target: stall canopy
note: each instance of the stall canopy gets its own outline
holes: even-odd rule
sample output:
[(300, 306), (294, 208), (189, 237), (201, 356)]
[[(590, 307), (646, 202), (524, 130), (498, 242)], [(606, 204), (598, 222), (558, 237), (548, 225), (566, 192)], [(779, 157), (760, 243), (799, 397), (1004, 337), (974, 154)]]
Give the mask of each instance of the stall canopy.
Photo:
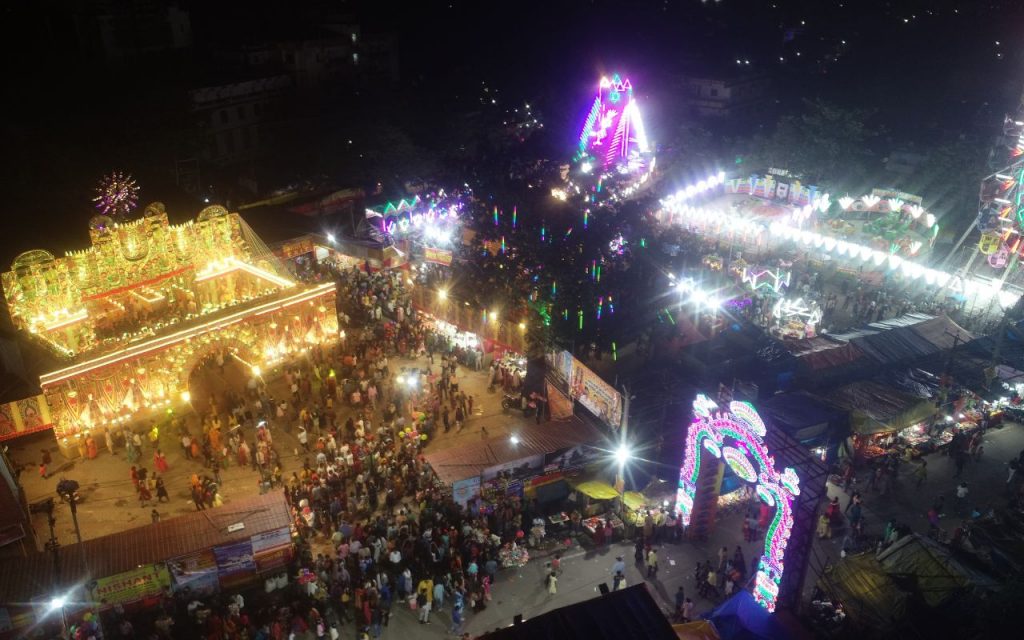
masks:
[(860, 381), (843, 386), (827, 395), (826, 399), (832, 404), (849, 412), (851, 428), (854, 433), (864, 435), (902, 430), (926, 419), (935, 413), (935, 406), (931, 401), (901, 392), (877, 382), (869, 381)]
[(679, 640), (721, 640), (713, 624), (710, 621), (702, 620), (683, 624), (674, 624), (673, 627)]
[(598, 500), (610, 500), (618, 497), (619, 493), (610, 484), (600, 481), (587, 481), (579, 483), (575, 487), (576, 490), (593, 499)]
[(601, 443), (603, 436), (595, 427), (576, 418), (561, 422), (536, 425), (527, 420), (516, 433), (518, 441), (514, 444), (507, 435), (496, 437), (426, 453), (425, 458), (441, 482), (450, 485), (455, 482), (481, 475), (488, 468), (553, 452), (583, 443)]
[(741, 590), (707, 614), (703, 616), (712, 622), (722, 640), (788, 640), (792, 635), (773, 615), (755, 601), (751, 593), (745, 590)]
[(905, 536), (877, 555), (877, 561), (886, 573), (908, 582), (908, 586), (918, 593), (925, 603), (936, 608), (964, 590), (971, 590), (979, 592), (999, 589), (999, 581), (982, 571), (971, 567), (957, 559), (949, 548), (927, 537), (914, 534)]
[(898, 623), (906, 614), (908, 597), (887, 574), (871, 552), (848, 556), (826, 568), (817, 585), (835, 601), (842, 603), (851, 619), (858, 624), (882, 628)]
[(872, 323), (858, 330), (829, 336), (834, 340), (851, 343), (881, 365), (912, 364), (921, 359), (967, 343), (974, 338), (970, 333), (945, 316), (934, 317), (912, 312), (898, 318)]
[(797, 359), (798, 366), (809, 371), (817, 371), (844, 367), (865, 359), (865, 353), (852, 344), (826, 335), (798, 340), (787, 340), (783, 342), (787, 351)]
[(486, 634), (487, 640), (677, 640), (677, 635), (647, 588), (646, 584), (642, 583), (532, 617), (520, 624), (495, 630)]
[(763, 416), (767, 416), (771, 425), (779, 428), (803, 443), (807, 444), (833, 437), (845, 437), (848, 420), (847, 412), (840, 410), (814, 395), (803, 391), (775, 395), (760, 403), (757, 408)]

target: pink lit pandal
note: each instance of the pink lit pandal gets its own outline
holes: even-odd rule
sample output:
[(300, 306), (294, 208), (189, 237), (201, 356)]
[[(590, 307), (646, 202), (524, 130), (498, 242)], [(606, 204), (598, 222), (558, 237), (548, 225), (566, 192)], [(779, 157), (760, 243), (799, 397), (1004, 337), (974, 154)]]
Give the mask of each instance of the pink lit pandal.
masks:
[(628, 79), (624, 80), (616, 73), (611, 79), (601, 78), (598, 92), (581, 130), (579, 145), (579, 157), (590, 154), (598, 158), (604, 168), (608, 168), (625, 161), (630, 157), (630, 150), (646, 154), (650, 149), (638, 106), (634, 100), (632, 85)]
[(700, 393), (694, 401), (694, 418), (687, 435), (684, 464), (681, 471), (675, 506), (681, 515), (684, 526), (689, 526), (692, 514), (702, 448), (717, 457), (723, 457), (742, 479), (756, 483), (755, 492), (768, 506), (776, 506), (775, 516), (767, 531), (764, 553), (760, 559), (753, 595), (758, 602), (769, 611), (774, 611), (784, 568), (784, 554), (793, 525), (793, 504), (799, 492), (799, 478), (794, 469), (788, 467), (780, 471), (776, 469), (774, 458), (770, 456), (764, 443), (766, 427), (751, 403), (732, 401), (726, 410), (706, 396)]

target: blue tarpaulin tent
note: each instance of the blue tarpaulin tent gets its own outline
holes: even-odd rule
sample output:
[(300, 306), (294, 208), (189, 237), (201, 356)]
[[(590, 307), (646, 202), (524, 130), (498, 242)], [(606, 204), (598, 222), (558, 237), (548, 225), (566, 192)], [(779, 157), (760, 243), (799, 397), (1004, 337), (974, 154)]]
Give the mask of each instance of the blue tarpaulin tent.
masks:
[(755, 601), (750, 592), (742, 590), (702, 617), (713, 622), (722, 640), (789, 640), (792, 634), (770, 613)]

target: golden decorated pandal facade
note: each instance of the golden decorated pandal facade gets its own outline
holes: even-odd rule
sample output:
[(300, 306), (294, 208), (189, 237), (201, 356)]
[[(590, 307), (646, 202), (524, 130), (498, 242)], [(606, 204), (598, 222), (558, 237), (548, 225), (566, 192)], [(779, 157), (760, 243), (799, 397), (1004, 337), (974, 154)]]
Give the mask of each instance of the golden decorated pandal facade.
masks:
[(99, 215), (90, 222), (91, 248), (58, 258), (41, 249), (22, 253), (2, 276), (5, 299), (15, 326), (48, 348), (62, 363), (39, 377), (53, 429), (65, 455), (75, 455), (88, 430), (123, 425), (184, 403), (191, 370), (215, 350), (224, 349), (257, 372), (299, 354), (313, 345), (338, 339), (334, 283), (307, 285), (295, 281), (239, 216), (218, 206), (205, 208), (194, 221), (170, 226), (162, 204), (148, 206), (142, 218), (121, 224)]

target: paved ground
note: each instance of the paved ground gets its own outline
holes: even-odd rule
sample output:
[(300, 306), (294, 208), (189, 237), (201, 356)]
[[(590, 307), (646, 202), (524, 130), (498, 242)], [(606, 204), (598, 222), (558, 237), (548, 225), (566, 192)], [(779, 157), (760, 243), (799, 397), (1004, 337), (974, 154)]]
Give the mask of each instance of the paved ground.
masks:
[[(122, 448), (111, 457), (100, 440), (100, 453), (95, 460), (81, 459), (66, 461), (57, 448), (51, 432), (44, 432), (10, 441), (10, 455), (15, 464), (25, 466), (20, 478), (30, 504), (54, 496), (56, 484), (62, 474), (79, 482), (82, 500), (77, 515), (84, 540), (151, 523), (151, 506), (140, 507), (130, 482), (129, 465)], [(504, 412), (501, 407), (501, 390), (488, 393), (486, 372), (476, 372), (460, 366), (458, 372), (460, 387), (474, 397), (474, 416), (468, 420), (461, 433), (440, 431), (427, 450), (451, 447), (483, 437), (480, 428), (485, 427), (489, 437), (505, 437), (524, 422), (522, 416)], [(201, 464), (186, 459), (175, 434), (165, 429), (160, 442), (162, 451), (167, 455), (171, 470), (164, 475), (171, 501), (155, 506), (164, 519), (195, 510), (189, 494), (189, 476), (204, 469)], [(222, 496), (226, 502), (258, 494), (257, 474), (249, 468), (231, 466), (222, 471)], [(299, 467), (305, 455), (295, 456), (300, 445), (292, 434), (277, 430), (274, 434), (286, 476)], [(68, 507), (59, 501), (56, 513), (58, 541), (63, 545), (75, 543), (74, 530)], [(45, 514), (35, 514), (33, 521), (39, 550), (49, 536)], [(53, 455), (50, 477), (44, 480), (36, 473), (41, 451), (48, 448)], [(283, 381), (271, 371), (264, 375), (273, 396), (284, 397)], [(139, 464), (153, 471), (152, 450), (147, 441)], [(205, 393), (193, 392), (193, 405), (199, 407), (208, 407)], [(193, 434), (199, 433), (198, 417), (193, 413), (187, 415)], [(391, 361), (395, 367), (414, 365), (412, 361), (396, 358)], [(420, 358), (415, 365), (426, 366), (426, 358)]]

